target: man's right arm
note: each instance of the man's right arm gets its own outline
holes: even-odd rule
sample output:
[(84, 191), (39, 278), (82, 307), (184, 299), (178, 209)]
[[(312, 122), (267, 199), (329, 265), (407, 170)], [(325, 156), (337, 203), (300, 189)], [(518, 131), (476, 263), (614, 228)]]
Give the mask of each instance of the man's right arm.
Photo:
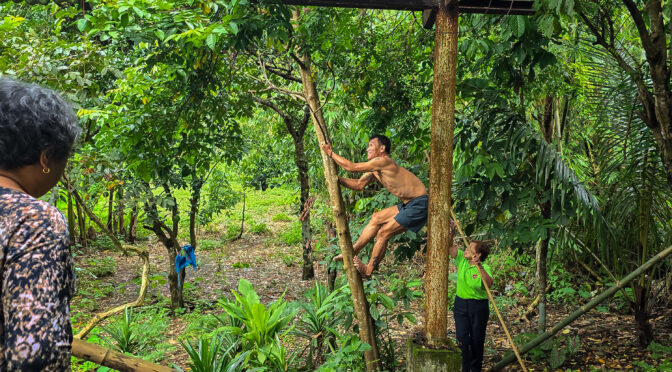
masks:
[(359, 191), (363, 189), (367, 185), (374, 181), (376, 179), (372, 173), (366, 173), (358, 179), (354, 179), (339, 177), (339, 184), (340, 184), (350, 189)]

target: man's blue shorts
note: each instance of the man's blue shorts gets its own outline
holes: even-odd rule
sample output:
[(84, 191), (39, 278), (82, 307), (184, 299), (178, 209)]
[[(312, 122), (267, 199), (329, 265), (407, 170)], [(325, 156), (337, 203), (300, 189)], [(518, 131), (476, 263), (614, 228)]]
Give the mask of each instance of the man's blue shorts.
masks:
[(401, 226), (416, 233), (426, 224), (428, 213), (428, 195), (422, 195), (424, 196), (417, 197), (405, 204), (401, 203), (397, 206), (399, 211), (398, 213), (394, 218)]

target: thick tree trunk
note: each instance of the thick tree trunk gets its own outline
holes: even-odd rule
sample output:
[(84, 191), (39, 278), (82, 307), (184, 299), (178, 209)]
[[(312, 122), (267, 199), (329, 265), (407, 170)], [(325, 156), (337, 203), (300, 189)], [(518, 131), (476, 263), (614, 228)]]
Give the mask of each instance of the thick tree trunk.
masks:
[(431, 131), (428, 230), (427, 263), (425, 286), (426, 292), (426, 319), (425, 334), (430, 345), (444, 345), (447, 341), (448, 294), (449, 248), (453, 243), (450, 231), (450, 220), (452, 181), (453, 147), (454, 117), (456, 85), (458, 15), (457, 0), (441, 0), (436, 20), (434, 66), (433, 102)]
[[(373, 322), (369, 312), (369, 305), (364, 292), (361, 276), (354, 266), (353, 259), (354, 255), (351, 236), (347, 220), (342, 196), (338, 182), (338, 174), (335, 163), (321, 150), (325, 177), (333, 211), (345, 268), (353, 297), (353, 304), (359, 327), (360, 339), (370, 345), (372, 349), (364, 352), (367, 371), (374, 371), (380, 369), (380, 364), (378, 350)], [(303, 91), (306, 100), (310, 107), (317, 137), (319, 144), (330, 143), (326, 124), (322, 112), (322, 107), (317, 90), (316, 84), (311, 66), (311, 59), (307, 51), (303, 56), (297, 59), (301, 74)], [(295, 11), (295, 18), (298, 18), (298, 11)]]

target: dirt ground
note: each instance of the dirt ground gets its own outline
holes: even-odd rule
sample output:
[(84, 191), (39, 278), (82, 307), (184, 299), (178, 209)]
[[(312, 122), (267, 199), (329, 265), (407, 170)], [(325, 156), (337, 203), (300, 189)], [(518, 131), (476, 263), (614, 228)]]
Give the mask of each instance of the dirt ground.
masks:
[[(214, 304), (221, 293), (229, 294), (235, 289), (240, 278), (245, 278), (253, 284), (262, 302), (266, 303), (278, 299), (284, 292), (286, 301), (303, 300), (302, 293), (312, 287), (313, 281), (301, 281), (301, 267), (298, 261), (290, 266), (281, 256), (301, 257), (300, 248), (269, 242), (268, 236), (248, 234), (238, 240), (226, 243), (209, 251), (198, 251), (199, 268), (195, 270), (188, 268), (187, 281), (196, 277), (204, 278), (196, 286), (195, 293), (199, 298)], [(640, 362), (656, 367), (665, 361), (658, 355), (638, 346), (633, 316), (621, 315), (591, 311), (563, 329), (559, 334), (563, 340), (570, 336), (579, 336), (580, 346), (576, 353), (567, 355), (565, 362), (558, 370), (603, 371), (642, 370)], [(116, 273), (102, 280), (112, 284), (129, 283), (124, 293), (114, 292), (99, 303), (98, 309), (102, 310), (133, 300), (138, 286), (131, 281), (138, 276), (140, 263), (138, 258), (90, 250), (78, 256), (77, 261), (81, 264), (91, 257), (112, 256), (117, 262)], [(510, 350), (505, 333), (495, 315), (491, 312), (486, 341), (485, 369), (494, 365)], [(423, 299), (410, 304), (418, 322), (417, 326), (406, 322), (402, 325), (392, 322), (391, 327), (398, 358), (402, 364), (400, 370), (404, 370), (404, 354), (405, 342), (415, 330), (423, 327), (424, 318)], [(668, 308), (653, 314), (652, 323), (657, 341), (668, 347), (672, 345), (672, 309)], [(395, 265), (391, 257), (387, 257), (380, 269), (383, 273), (397, 272), (401, 277), (421, 276), (424, 269), (423, 258), (418, 256), (405, 264)], [(535, 331), (537, 321), (514, 323), (519, 309), (507, 309), (502, 315), (512, 335)], [(149, 248), (152, 273), (164, 271), (167, 266), (164, 248), (151, 239), (143, 244)], [(169, 328), (165, 330), (165, 336), (175, 345), (186, 325), (181, 317), (173, 317)], [(167, 365), (172, 362), (185, 369), (188, 356), (180, 346), (160, 363)], [(548, 313), (549, 328), (575, 310), (550, 306)], [(525, 364), (529, 371), (540, 371), (551, 370), (547, 358), (535, 360), (526, 355)], [(324, 266), (315, 263), (316, 279), (326, 284), (327, 278)], [(150, 304), (156, 291), (161, 291), (164, 296), (168, 296), (168, 289), (166, 285), (151, 289), (147, 299)], [(448, 322), (449, 336), (454, 337), (454, 321), (449, 315)], [(514, 360), (505, 370), (514, 371), (522, 369)], [(235, 268), (234, 263), (249, 263), (249, 267)], [(301, 344), (287, 346), (291, 349), (303, 349)], [(663, 358), (672, 358), (668, 352)]]

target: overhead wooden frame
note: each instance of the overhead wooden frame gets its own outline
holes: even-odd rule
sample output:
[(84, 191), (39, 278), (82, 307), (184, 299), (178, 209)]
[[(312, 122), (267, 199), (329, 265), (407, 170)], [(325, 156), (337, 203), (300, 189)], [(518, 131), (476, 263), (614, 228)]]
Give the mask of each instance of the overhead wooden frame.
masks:
[[(438, 9), (438, 0), (283, 0), (283, 4), (292, 5), (314, 6), (331, 7), (356, 8), (376, 9), (405, 10), (419, 11), (430, 9)], [(460, 0), (457, 5), (460, 13), (502, 14), (507, 15), (533, 15), (536, 11), (533, 6), (534, 0)]]

